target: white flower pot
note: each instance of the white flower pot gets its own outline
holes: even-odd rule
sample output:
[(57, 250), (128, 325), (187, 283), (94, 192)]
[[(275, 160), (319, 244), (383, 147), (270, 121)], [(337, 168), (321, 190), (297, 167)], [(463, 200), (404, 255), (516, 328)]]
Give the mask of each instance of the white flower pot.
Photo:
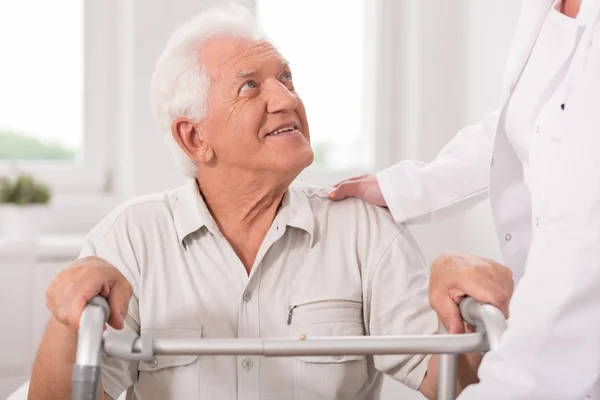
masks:
[(48, 212), (48, 205), (29, 205), (19, 206), (11, 204), (0, 204), (0, 238), (6, 243), (15, 243), (37, 241), (39, 237), (43, 232), (46, 223)]

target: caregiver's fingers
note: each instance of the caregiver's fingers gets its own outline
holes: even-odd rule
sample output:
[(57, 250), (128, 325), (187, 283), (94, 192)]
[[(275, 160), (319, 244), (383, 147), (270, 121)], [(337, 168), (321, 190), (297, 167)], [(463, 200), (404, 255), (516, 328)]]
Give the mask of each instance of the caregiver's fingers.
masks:
[(357, 197), (378, 206), (387, 206), (380, 187), (374, 174), (368, 174), (362, 177), (348, 180), (342, 182), (329, 193), (329, 198), (333, 200), (342, 200), (348, 197)]
[(333, 185), (332, 188), (336, 188), (340, 186), (343, 183), (359, 180), (364, 179), (369, 174), (364, 174), (362, 175), (356, 176), (345, 179)]

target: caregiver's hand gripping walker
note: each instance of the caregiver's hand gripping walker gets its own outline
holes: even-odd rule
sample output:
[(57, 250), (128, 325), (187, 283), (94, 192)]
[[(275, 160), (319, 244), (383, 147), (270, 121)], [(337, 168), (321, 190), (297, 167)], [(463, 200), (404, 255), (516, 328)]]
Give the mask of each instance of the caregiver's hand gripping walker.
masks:
[(477, 333), (457, 335), (423, 335), (344, 337), (305, 337), (294, 339), (182, 339), (141, 337), (128, 337), (116, 334), (103, 337), (104, 325), (109, 317), (109, 305), (103, 297), (96, 296), (88, 304), (82, 314), (78, 336), (77, 355), (73, 370), (72, 400), (97, 400), (99, 380), (101, 375), (100, 356), (102, 350), (109, 356), (132, 361), (150, 361), (158, 354), (183, 355), (248, 355), (279, 356), (360, 355), (403, 354), (440, 354), (438, 400), (451, 400), (456, 398), (457, 354), (486, 351), (497, 347), (501, 336), (506, 328), (506, 322), (501, 311), (491, 305), (478, 303), (472, 298), (467, 297), (460, 304), (461, 313), (465, 321), (477, 327)]

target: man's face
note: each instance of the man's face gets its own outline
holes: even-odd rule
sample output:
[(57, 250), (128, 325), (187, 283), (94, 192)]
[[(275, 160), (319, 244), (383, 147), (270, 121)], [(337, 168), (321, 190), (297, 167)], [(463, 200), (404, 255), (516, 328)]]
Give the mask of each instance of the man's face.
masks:
[(269, 42), (229, 37), (219, 37), (208, 41), (200, 48), (204, 55), (204, 65), (211, 80), (211, 88), (208, 97), (208, 115), (197, 127), (205, 136), (214, 153), (216, 165), (222, 168), (240, 168), (251, 171), (280, 173), (284, 176), (297, 174), (313, 162), (313, 154), (310, 144), (308, 124), (304, 106), (294, 87), (290, 69), (285, 60)]

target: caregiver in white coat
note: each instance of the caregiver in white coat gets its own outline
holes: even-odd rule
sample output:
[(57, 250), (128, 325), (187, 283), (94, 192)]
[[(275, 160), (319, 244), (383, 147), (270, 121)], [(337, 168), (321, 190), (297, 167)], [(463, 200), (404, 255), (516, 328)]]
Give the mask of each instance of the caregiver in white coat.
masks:
[[(467, 387), (459, 400), (545, 400), (600, 399), (600, 21), (600, 0), (523, 0), (521, 15), (506, 66), (503, 96), (498, 111), (487, 115), (481, 124), (465, 128), (445, 147), (434, 161), (428, 164), (405, 160), (377, 174), (352, 179), (339, 184), (331, 196), (335, 200), (355, 195), (388, 208), (398, 222), (411, 222), (457, 212), (489, 195), (504, 264), (512, 269), (517, 286), (511, 301), (509, 327), (498, 350), (488, 353), (479, 369), (480, 383)], [(456, 258), (456, 263), (487, 263), (484, 259), (473, 257), (469, 259)]]

